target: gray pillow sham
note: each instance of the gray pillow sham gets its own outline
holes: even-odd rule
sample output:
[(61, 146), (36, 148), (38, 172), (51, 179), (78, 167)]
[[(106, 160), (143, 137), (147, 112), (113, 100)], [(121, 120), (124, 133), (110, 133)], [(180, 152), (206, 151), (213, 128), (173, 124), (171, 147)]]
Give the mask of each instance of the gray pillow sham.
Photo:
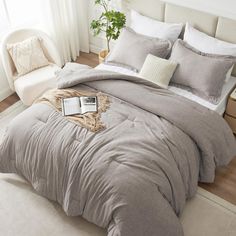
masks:
[(170, 60), (177, 62), (178, 66), (171, 80), (172, 84), (177, 86), (187, 88), (197, 95), (207, 100), (212, 103), (217, 104), (221, 95), (222, 90), (224, 83), (226, 75), (229, 70), (236, 61), (236, 57), (228, 56), (216, 55), (203, 53), (192, 47), (185, 42), (181, 40), (177, 40), (174, 45), (171, 53)]
[(162, 58), (166, 58), (169, 54), (172, 46), (170, 41), (151, 37), (142, 35), (135, 32), (129, 28), (124, 28), (116, 44), (113, 49), (109, 54), (106, 59), (105, 63), (115, 65), (122, 66), (133, 70), (137, 72), (141, 69), (148, 54), (151, 54)]

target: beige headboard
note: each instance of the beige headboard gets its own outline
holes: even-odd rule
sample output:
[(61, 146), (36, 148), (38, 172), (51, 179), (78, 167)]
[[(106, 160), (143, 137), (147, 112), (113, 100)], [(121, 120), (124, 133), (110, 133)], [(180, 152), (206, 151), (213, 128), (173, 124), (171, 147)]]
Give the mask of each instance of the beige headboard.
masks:
[[(184, 23), (188, 22), (192, 24), (196, 28), (208, 34), (209, 35), (228, 42), (236, 44), (236, 20), (233, 20), (219, 16), (214, 15), (188, 8), (167, 3), (163, 1), (155, 0), (123, 0), (123, 8), (125, 12), (129, 12), (129, 9), (134, 9), (142, 14), (158, 20), (170, 23)], [(234, 77), (236, 75), (236, 65), (233, 72)]]

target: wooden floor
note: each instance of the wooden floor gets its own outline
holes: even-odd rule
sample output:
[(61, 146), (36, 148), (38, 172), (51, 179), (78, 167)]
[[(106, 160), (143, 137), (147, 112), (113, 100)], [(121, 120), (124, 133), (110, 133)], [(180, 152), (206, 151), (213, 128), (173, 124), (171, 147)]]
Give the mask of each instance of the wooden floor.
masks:
[(80, 55), (76, 61), (77, 63), (84, 64), (88, 65), (92, 67), (96, 67), (99, 63), (98, 59), (98, 55), (93, 53), (85, 53), (81, 52)]
[[(77, 58), (76, 62), (81, 64), (85, 64), (90, 66), (93, 67), (97, 66), (99, 64), (98, 59), (98, 55), (97, 55), (93, 53), (86, 53), (80, 52), (80, 57)], [(13, 94), (1, 102), (0, 103), (0, 112), (4, 111), (6, 109), (10, 106), (12, 105), (19, 100), (19, 98), (15, 92), (14, 94)]]
[(19, 101), (19, 98), (15, 92), (14, 94), (13, 94), (1, 102), (0, 103), (0, 112), (4, 111), (6, 109), (12, 105), (16, 102)]
[[(236, 157), (229, 165), (228, 167), (218, 169), (216, 172), (216, 178), (214, 183), (212, 184), (199, 184), (199, 186), (228, 201), (236, 205)], [(90, 53), (89, 54), (85, 53), (81, 53), (80, 57), (76, 60), (77, 63), (86, 64), (92, 67), (94, 67), (99, 64), (98, 63), (98, 57), (96, 54)], [(14, 94), (9, 97), (0, 103), (0, 112), (1, 112), (19, 100), (19, 97), (15, 94)]]
[(236, 158), (234, 158), (232, 162), (226, 167), (222, 168), (220, 168), (216, 171), (216, 175), (215, 182), (212, 184), (199, 184), (199, 186), (228, 201), (236, 205)]

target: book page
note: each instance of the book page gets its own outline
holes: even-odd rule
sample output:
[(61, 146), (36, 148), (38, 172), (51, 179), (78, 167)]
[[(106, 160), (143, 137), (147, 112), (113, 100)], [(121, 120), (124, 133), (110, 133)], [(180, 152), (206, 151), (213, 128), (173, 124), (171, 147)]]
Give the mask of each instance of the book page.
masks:
[(68, 98), (62, 99), (62, 110), (65, 116), (79, 114), (81, 114), (80, 99), (79, 97), (74, 97), (72, 98)]
[(80, 97), (81, 105), (81, 113), (83, 114), (87, 112), (97, 112), (97, 97)]

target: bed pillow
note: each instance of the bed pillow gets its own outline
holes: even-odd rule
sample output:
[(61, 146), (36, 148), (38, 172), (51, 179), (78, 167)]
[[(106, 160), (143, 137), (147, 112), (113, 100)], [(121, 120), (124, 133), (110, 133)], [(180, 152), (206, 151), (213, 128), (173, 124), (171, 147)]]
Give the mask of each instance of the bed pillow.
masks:
[(236, 44), (229, 43), (215, 38), (208, 35), (194, 28), (188, 23), (186, 23), (185, 31), (184, 36), (184, 41), (188, 43), (191, 46), (202, 52), (211, 54), (226, 55), (236, 56)]
[(106, 59), (105, 63), (115, 65), (122, 66), (133, 70), (137, 72), (141, 69), (146, 58), (148, 54), (152, 54), (165, 59), (170, 52), (171, 48), (171, 42), (167, 40), (163, 40), (142, 35), (136, 33), (132, 30), (128, 28), (124, 28), (116, 44), (113, 49), (109, 54)]
[(7, 44), (7, 48), (16, 68), (18, 76), (20, 76), (28, 73), (38, 68), (49, 65), (49, 62), (45, 56), (41, 46), (41, 39), (37, 37), (34, 36), (27, 39), (23, 41), (13, 44)]
[(171, 80), (171, 82), (177, 85), (182, 86), (189, 88), (192, 92), (205, 99), (215, 104), (217, 103), (222, 91), (223, 86), (226, 75), (229, 70), (236, 61), (236, 57), (228, 56), (216, 55), (203, 53), (197, 50), (181, 40), (178, 40), (173, 47), (171, 55), (170, 60), (175, 61), (179, 64)]
[[(184, 36), (184, 41), (188, 43), (191, 46), (202, 52), (211, 54), (224, 55), (236, 56), (236, 44), (229, 43), (215, 38), (208, 35), (198, 30), (193, 27), (188, 23), (186, 23), (185, 31)], [(233, 70), (233, 65), (232, 67), (229, 71), (226, 78), (226, 83), (230, 78), (231, 74)]]
[(149, 54), (146, 59), (142, 68), (139, 74), (140, 77), (150, 81), (156, 84), (162, 88), (168, 88), (169, 83), (172, 76), (178, 64), (169, 60), (163, 59), (150, 54)]
[(173, 23), (167, 23), (155, 20), (151, 18), (144, 16), (133, 10), (132, 9), (130, 13), (131, 19), (130, 27), (136, 32), (147, 36), (154, 37), (162, 39), (167, 39), (173, 42), (175, 42), (178, 38), (181, 32), (183, 27), (182, 23), (177, 24)]

